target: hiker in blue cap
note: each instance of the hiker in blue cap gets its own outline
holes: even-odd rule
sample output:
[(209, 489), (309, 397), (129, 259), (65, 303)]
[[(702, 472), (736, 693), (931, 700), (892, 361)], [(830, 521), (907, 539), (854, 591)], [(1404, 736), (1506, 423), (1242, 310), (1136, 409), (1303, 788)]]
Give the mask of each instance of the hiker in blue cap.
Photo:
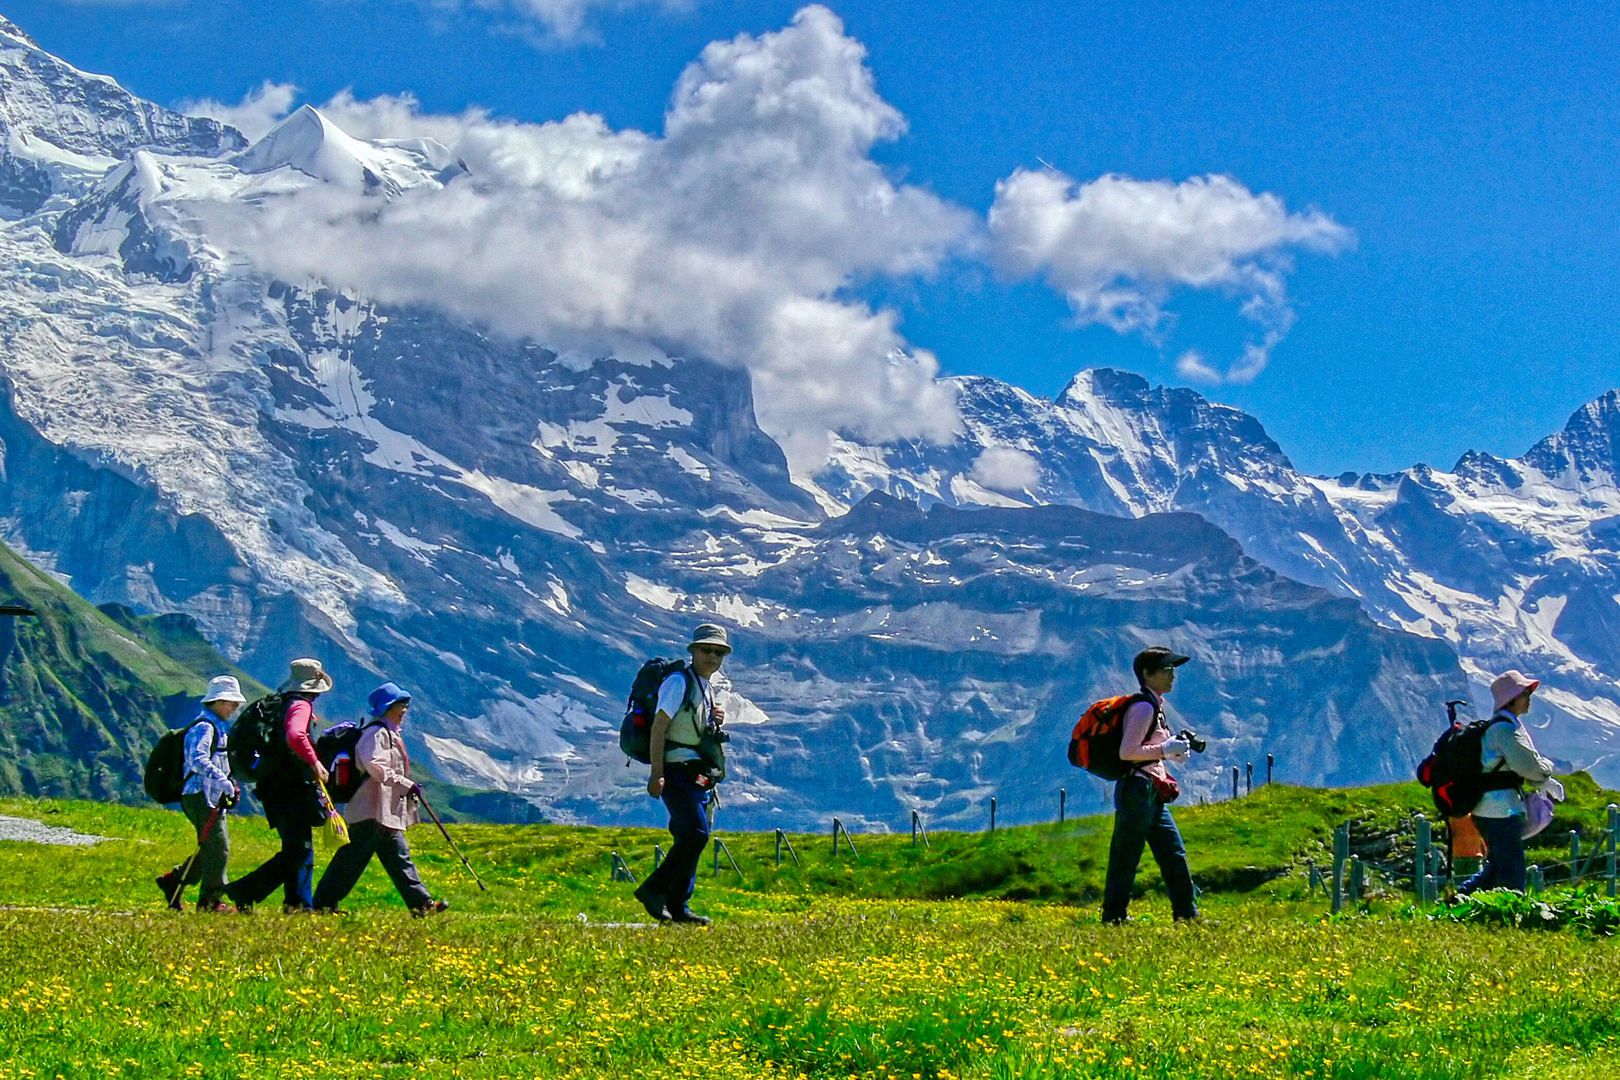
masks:
[(418, 820), (416, 801), (421, 789), (409, 776), (409, 757), (400, 730), (411, 702), (410, 694), (391, 681), (374, 690), (368, 698), (371, 722), (366, 725), (355, 746), (354, 763), (366, 776), (343, 813), (349, 825), (350, 842), (336, 852), (316, 888), (313, 900), (317, 912), (338, 913), (337, 905), (351, 892), (373, 855), (377, 856), (408, 908), (417, 916), (446, 911), (448, 901), (434, 900), (419, 878), (404, 831)]

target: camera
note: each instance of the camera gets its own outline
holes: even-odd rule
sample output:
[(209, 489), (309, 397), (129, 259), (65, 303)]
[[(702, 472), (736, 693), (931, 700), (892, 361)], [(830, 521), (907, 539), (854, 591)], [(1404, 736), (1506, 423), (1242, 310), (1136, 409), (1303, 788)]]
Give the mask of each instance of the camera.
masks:
[(1207, 745), (1207, 741), (1199, 737), (1197, 733), (1187, 729), (1183, 729), (1180, 733), (1179, 737), (1187, 742), (1190, 749), (1195, 752), (1201, 753), (1205, 752)]

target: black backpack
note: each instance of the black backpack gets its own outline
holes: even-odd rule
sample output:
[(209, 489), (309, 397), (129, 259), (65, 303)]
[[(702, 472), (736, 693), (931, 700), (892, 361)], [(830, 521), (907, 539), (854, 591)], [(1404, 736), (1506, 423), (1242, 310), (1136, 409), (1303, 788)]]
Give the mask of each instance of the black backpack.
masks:
[(1482, 744), (1485, 734), (1492, 725), (1509, 721), (1499, 716), (1466, 724), (1456, 720), (1454, 702), (1451, 711), (1453, 722), (1435, 743), (1432, 752), (1417, 767), (1417, 780), (1430, 790), (1436, 809), (1448, 819), (1472, 813), (1486, 792), (1520, 787), (1524, 779), (1503, 765), (1488, 773), (1484, 772), (1482, 762)]
[(286, 745), (283, 727), (289, 702), (287, 694), (275, 693), (256, 700), (245, 707), (235, 721), (229, 733), (228, 753), (233, 775), (240, 781), (262, 783), (285, 770), (290, 753)]
[[(167, 732), (157, 741), (146, 763), (143, 778), (144, 789), (148, 796), (164, 806), (180, 801), (187, 776), (184, 766), (184, 742), (186, 734), (198, 723), (207, 722), (203, 720), (195, 720), (190, 724)], [(217, 732), (215, 728), (214, 749), (218, 746)]]
[(696, 687), (696, 681), (685, 660), (659, 657), (645, 662), (638, 671), (631, 688), (620, 732), (620, 748), (627, 757), (643, 764), (650, 764), (650, 730), (657, 711), (658, 690), (668, 677), (678, 671), (686, 674), (686, 692), (682, 705), (689, 701)]
[(365, 781), (367, 774), (355, 756), (359, 739), (367, 728), (379, 725), (381, 721), (347, 721), (335, 725), (323, 732), (314, 742), (315, 752), (321, 763), (328, 771), (327, 791), (333, 803), (342, 804), (350, 801)]

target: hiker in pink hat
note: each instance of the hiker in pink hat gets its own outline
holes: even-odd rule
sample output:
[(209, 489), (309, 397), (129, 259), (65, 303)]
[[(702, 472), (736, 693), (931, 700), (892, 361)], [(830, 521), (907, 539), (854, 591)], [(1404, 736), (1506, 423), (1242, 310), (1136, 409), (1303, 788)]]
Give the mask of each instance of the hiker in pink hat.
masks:
[(1518, 775), (1518, 785), (1485, 792), (1471, 816), (1487, 847), (1487, 858), (1481, 870), (1462, 884), (1458, 891), (1464, 895), (1484, 889), (1503, 888), (1524, 892), (1528, 881), (1523, 839), (1526, 808), (1523, 791), (1526, 784), (1545, 788), (1555, 799), (1563, 796), (1562, 786), (1553, 777), (1553, 763), (1538, 753), (1521, 718), (1530, 711), (1532, 696), (1540, 682), (1512, 669), (1499, 676), (1491, 685), (1495, 710), (1481, 742), (1481, 762), (1484, 773), (1504, 771)]

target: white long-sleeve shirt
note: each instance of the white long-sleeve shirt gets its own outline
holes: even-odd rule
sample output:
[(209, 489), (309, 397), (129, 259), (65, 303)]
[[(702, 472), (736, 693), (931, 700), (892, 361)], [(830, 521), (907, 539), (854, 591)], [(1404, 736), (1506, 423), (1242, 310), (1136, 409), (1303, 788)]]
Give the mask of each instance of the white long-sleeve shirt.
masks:
[[(1554, 764), (1538, 753), (1523, 723), (1511, 712), (1500, 710), (1492, 718), (1505, 721), (1492, 724), (1483, 737), (1481, 747), (1482, 769), (1489, 774), (1500, 766), (1523, 777), (1529, 787), (1535, 788), (1553, 776)], [(1473, 816), (1497, 819), (1525, 814), (1523, 797), (1517, 788), (1486, 792), (1473, 812)]]
[(227, 725), (208, 709), (202, 707), (183, 739), (183, 759), (186, 778), (182, 794), (203, 794), (210, 807), (217, 807), (226, 794), (235, 791), (230, 772)]

